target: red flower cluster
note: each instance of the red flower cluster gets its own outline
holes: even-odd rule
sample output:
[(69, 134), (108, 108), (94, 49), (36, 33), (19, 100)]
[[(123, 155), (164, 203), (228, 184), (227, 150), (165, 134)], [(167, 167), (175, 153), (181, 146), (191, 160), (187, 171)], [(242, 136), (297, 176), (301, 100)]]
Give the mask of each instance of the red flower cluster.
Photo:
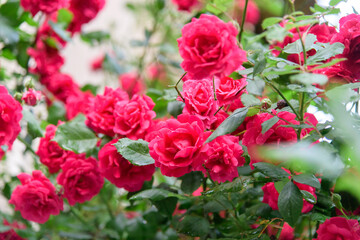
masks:
[(172, 0), (173, 4), (175, 4), (177, 6), (178, 10), (182, 11), (186, 11), (190, 12), (192, 9), (200, 4), (199, 0)]
[(5, 152), (4, 148), (6, 145), (8, 149), (11, 149), (13, 143), (17, 137), (21, 130), (20, 123), (19, 123), (22, 117), (22, 108), (19, 102), (18, 102), (9, 94), (7, 90), (4, 86), (0, 85), (0, 148), (0, 160), (4, 156)]
[(65, 7), (67, 5), (68, 1), (69, 0), (21, 0), (20, 3), (23, 8), (28, 11), (30, 11), (33, 16), (34, 16), (40, 11), (46, 14), (49, 14), (54, 12), (61, 8)]

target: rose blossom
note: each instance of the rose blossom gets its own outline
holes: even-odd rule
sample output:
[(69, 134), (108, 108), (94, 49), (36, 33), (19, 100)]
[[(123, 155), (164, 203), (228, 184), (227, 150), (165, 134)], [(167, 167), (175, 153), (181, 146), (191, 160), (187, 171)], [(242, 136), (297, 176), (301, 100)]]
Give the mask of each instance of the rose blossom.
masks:
[(86, 115), (87, 119), (86, 121), (86, 125), (97, 133), (101, 133), (112, 137), (116, 134), (114, 132), (115, 120), (114, 114), (115, 104), (119, 101), (128, 101), (128, 94), (119, 88), (114, 90), (106, 86), (103, 95), (98, 95), (91, 101), (89, 109)]
[(32, 176), (28, 174), (24, 173), (19, 174), (18, 177), (22, 185), (17, 186), (13, 192), (9, 201), (9, 203), (15, 205), (15, 210), (20, 212), (23, 218), (27, 220), (32, 221), (39, 223), (45, 223), (49, 219), (50, 215), (58, 215), (63, 208), (63, 202), (61, 198), (57, 195), (56, 190), (53, 184), (45, 176), (41, 171), (37, 170), (32, 172)]
[(87, 114), (89, 110), (90, 106), (90, 102), (92, 101), (94, 97), (92, 93), (88, 91), (89, 92), (79, 92), (79, 94), (69, 96), (66, 100), (66, 106), (65, 104), (66, 112), (66, 116), (68, 120), (70, 120), (74, 118), (80, 113), (82, 113)]
[(360, 19), (360, 15), (355, 14), (351, 14), (347, 16), (340, 19), (340, 28), (339, 32), (332, 38), (331, 43), (339, 42), (344, 44), (345, 48), (342, 54), (337, 55), (336, 58), (347, 58), (347, 60), (341, 62), (329, 68), (326, 74), (330, 77), (344, 77), (347, 81), (353, 82), (360, 79)]
[[(10, 150), (13, 143), (17, 137), (21, 130), (20, 124), (19, 123), (22, 117), (22, 108), (19, 102), (18, 102), (9, 94), (5, 86), (0, 85), (0, 146), (7, 146)], [(0, 148), (0, 160), (4, 156), (5, 152), (4, 152), (3, 148)]]
[[(270, 182), (265, 184), (262, 188), (263, 192), (264, 192), (263, 203), (267, 203), (273, 210), (278, 210), (278, 204), (279, 192), (276, 190), (274, 182)], [(302, 184), (295, 181), (294, 180), (294, 184), (300, 189), (298, 190), (304, 190), (310, 193), (314, 196), (315, 200), (317, 197), (315, 193), (315, 188), (308, 185)], [(313, 207), (313, 204), (309, 203), (304, 198), (303, 201), (302, 213), (306, 213), (310, 211)], [(290, 174), (289, 170), (283, 168), (283, 171), (284, 170)], [(289, 175), (289, 179), (291, 178)]]
[(60, 170), (61, 166), (65, 161), (68, 156), (71, 152), (69, 151), (64, 150), (59, 146), (57, 142), (51, 140), (53, 140), (54, 139), (57, 127), (51, 124), (46, 127), (46, 130), (45, 137), (41, 138), (40, 141), (39, 147), (36, 153), (39, 157), (41, 163), (48, 167), (50, 173), (56, 173)]
[(91, 63), (91, 69), (94, 71), (100, 70), (104, 67), (102, 66), (105, 59), (105, 55), (102, 55), (94, 59)]
[[(294, 235), (294, 229), (286, 222), (284, 222), (283, 227), (282, 227), (280, 235), (278, 240), (292, 240), (297, 239)], [(274, 225), (278, 228), (272, 227), (270, 224), (268, 228), (267, 227), (267, 232), (270, 237), (272, 236), (276, 237), (278, 231), (279, 231), (278, 227), (279, 227), (278, 225)]]
[(238, 32), (232, 23), (225, 23), (216, 16), (202, 14), (199, 19), (193, 18), (191, 23), (185, 25), (182, 30), (182, 37), (178, 39), (179, 53), (184, 60), (181, 64), (181, 67), (188, 73), (189, 77), (196, 79), (200, 79), (208, 77), (212, 78), (215, 76), (220, 78), (229, 75), (240, 67), (247, 60), (245, 51), (241, 50), (237, 44), (237, 36)]
[(145, 181), (150, 181), (155, 170), (154, 164), (143, 166), (136, 166), (132, 164), (118, 153), (116, 148), (113, 144), (119, 140), (115, 139), (105, 145), (98, 153), (99, 165), (100, 170), (102, 175), (107, 179), (113, 184), (119, 188), (123, 188), (130, 192), (142, 190), (141, 189)]
[(212, 84), (210, 80), (203, 79), (205, 80), (187, 80), (183, 85), (183, 90), (182, 95), (185, 100), (185, 106), (182, 112), (191, 115), (195, 115), (201, 119), (204, 123), (206, 128), (209, 128), (212, 123), (216, 121), (216, 117), (214, 115), (218, 108), (218, 105), (214, 98), (214, 94)]
[(33, 89), (30, 89), (23, 93), (22, 99), (25, 103), (26, 104), (30, 106), (34, 106), (36, 105), (38, 101), (40, 101), (42, 95), (40, 91), (37, 91)]
[(353, 219), (347, 220), (346, 218), (340, 217), (332, 217), (332, 218), (325, 220), (325, 222), (321, 224), (320, 225), (317, 231), (318, 237), (315, 239), (320, 240), (359, 240), (360, 238), (360, 226), (357, 220)]
[(73, 79), (70, 75), (61, 73), (54, 73), (56, 74), (47, 75), (40, 78), (40, 82), (46, 87), (48, 91), (52, 93), (56, 98), (65, 103), (70, 96), (78, 95), (82, 93), (77, 83), (75, 83)]
[(119, 76), (119, 81), (121, 85), (123, 90), (125, 91), (131, 96), (135, 94), (140, 94), (144, 92), (145, 92), (145, 88), (146, 88), (143, 83), (144, 81), (137, 73), (133, 72), (132, 73), (128, 73), (122, 74)]
[(3, 221), (3, 225), (12, 228), (9, 230), (4, 232), (0, 232), (0, 239), (3, 240), (25, 240), (25, 239), (19, 236), (14, 230), (15, 229), (26, 229), (26, 227), (24, 224), (20, 223), (19, 223), (15, 221), (14, 222), (10, 224), (5, 218)]
[(72, 206), (78, 203), (82, 203), (91, 199), (100, 192), (104, 182), (104, 180), (100, 173), (100, 171), (96, 159), (92, 157), (86, 158), (84, 154), (72, 154), (66, 159), (65, 163), (61, 166), (62, 172), (58, 175), (57, 180), (58, 184), (62, 185), (64, 189), (64, 197), (68, 199), (69, 204)]
[(178, 9), (179, 10), (183, 11), (187, 11), (190, 12), (191, 10), (192, 9), (200, 4), (201, 3), (197, 0), (172, 0), (172, 3), (176, 5)]
[(85, 24), (89, 22), (96, 17), (99, 12), (105, 5), (105, 0), (70, 0), (70, 5), (69, 9), (73, 14), (74, 15), (73, 19), (68, 28), (69, 31), (73, 33), (80, 32), (83, 24)]
[(114, 132), (125, 136), (131, 139), (135, 139), (144, 138), (146, 131), (150, 128), (152, 123), (152, 119), (156, 117), (156, 113), (152, 110), (155, 105), (151, 98), (145, 95), (143, 96), (134, 95), (130, 101), (119, 101), (115, 106), (114, 115), (115, 119), (115, 123)]
[(232, 181), (236, 177), (238, 177), (237, 167), (244, 166), (245, 160), (242, 156), (243, 152), (242, 148), (239, 144), (239, 138), (234, 136), (228, 135), (218, 137), (214, 140), (207, 144), (209, 149), (205, 152), (201, 153), (201, 159), (205, 160), (203, 164), (204, 166), (200, 165), (197, 170), (201, 170), (205, 175), (210, 174), (210, 178), (215, 181), (221, 182)]
[(215, 80), (215, 91), (217, 99), (219, 102), (220, 106), (230, 103), (236, 99), (240, 99), (242, 94), (246, 92), (246, 88), (247, 82), (245, 78), (237, 80), (235, 80), (229, 77), (223, 77), (223, 78)]
[(23, 8), (27, 11), (30, 11), (33, 16), (34, 16), (40, 11), (41, 11), (46, 14), (49, 14), (54, 12), (61, 8), (65, 7), (67, 5), (68, 1), (69, 0), (21, 0), (20, 3)]
[(166, 176), (170, 176), (179, 177), (191, 171), (204, 161), (198, 158), (199, 153), (207, 150), (207, 146), (202, 146), (209, 135), (209, 133), (204, 133), (204, 127), (202, 121), (196, 116), (182, 114), (176, 119), (170, 119), (163, 122), (159, 123), (159, 130), (156, 137), (151, 140), (149, 144), (149, 149), (150, 155), (154, 158), (156, 167), (160, 167), (162, 174)]

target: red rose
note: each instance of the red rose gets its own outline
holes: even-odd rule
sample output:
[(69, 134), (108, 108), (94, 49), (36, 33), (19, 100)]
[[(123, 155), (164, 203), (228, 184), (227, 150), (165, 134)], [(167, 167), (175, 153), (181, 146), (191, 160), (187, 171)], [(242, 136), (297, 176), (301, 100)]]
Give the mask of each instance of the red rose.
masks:
[(30, 11), (33, 16), (34, 16), (40, 11), (41, 11), (46, 14), (49, 14), (54, 12), (61, 8), (65, 7), (67, 5), (68, 1), (69, 0), (21, 0), (20, 3), (23, 8), (27, 11)]
[(178, 39), (179, 53), (184, 60), (181, 64), (181, 67), (194, 79), (200, 79), (208, 77), (212, 79), (215, 76), (220, 78), (229, 75), (240, 67), (247, 60), (245, 51), (241, 50), (237, 44), (237, 36), (238, 32), (232, 23), (225, 23), (216, 16), (202, 14), (199, 19), (193, 18), (191, 23), (185, 25), (182, 30), (182, 37)]
[(210, 80), (202, 80), (187, 80), (183, 85), (183, 91), (182, 95), (185, 100), (185, 106), (182, 112), (191, 115), (195, 115), (201, 119), (204, 123), (206, 128), (209, 128), (212, 123), (216, 121), (215, 113), (218, 109), (218, 105), (214, 98), (214, 93), (212, 83)]
[[(21, 130), (20, 124), (19, 123), (22, 117), (22, 108), (19, 102), (18, 102), (9, 94), (7, 90), (4, 86), (0, 85), (0, 146), (7, 146), (10, 150), (13, 143), (17, 137)], [(0, 160), (4, 156), (5, 152), (4, 152), (3, 148), (0, 148)]]
[(33, 89), (29, 89), (29, 90), (23, 93), (22, 99), (25, 103), (26, 104), (30, 106), (34, 106), (38, 103), (37, 102), (41, 100), (41, 97), (42, 95), (40, 91), (36, 91)]
[(117, 187), (126, 189), (126, 190), (131, 192), (135, 191), (139, 191), (142, 187), (145, 181), (150, 181), (155, 171), (155, 167), (154, 164), (143, 166), (136, 166), (132, 164), (118, 153), (116, 147), (112, 145), (119, 140), (115, 139), (105, 145), (99, 152), (98, 156), (99, 162), (99, 167), (102, 175)]
[(61, 166), (62, 172), (58, 175), (57, 180), (58, 184), (62, 185), (64, 189), (64, 197), (68, 199), (69, 204), (72, 206), (78, 203), (82, 203), (91, 199), (100, 192), (104, 182), (104, 180), (100, 173), (100, 171), (96, 159), (92, 157), (88, 158), (85, 157), (85, 154), (72, 154), (66, 159), (65, 163)]
[(83, 24), (85, 24), (89, 22), (96, 17), (99, 12), (105, 5), (105, 0), (70, 0), (70, 5), (69, 9), (73, 14), (74, 15), (73, 19), (68, 28), (69, 31), (73, 33), (80, 32)]
[(127, 73), (119, 76), (119, 81), (121, 85), (123, 90), (125, 91), (131, 96), (135, 94), (140, 94), (144, 92), (145, 92), (144, 80), (136, 73)]
[(32, 176), (28, 174), (24, 173), (19, 174), (18, 177), (22, 185), (17, 186), (13, 192), (9, 201), (9, 203), (15, 205), (15, 210), (20, 212), (23, 218), (32, 221), (39, 223), (45, 223), (51, 215), (58, 215), (63, 208), (63, 202), (61, 198), (57, 195), (56, 190), (53, 184), (45, 176), (41, 171), (37, 170), (32, 172)]
[(130, 101), (119, 101), (115, 106), (114, 114), (115, 118), (115, 123), (114, 132), (135, 140), (140, 138), (143, 139), (145, 135), (147, 130), (151, 127), (152, 119), (156, 117), (156, 113), (152, 110), (155, 105), (151, 98), (145, 95), (143, 96), (134, 95)]
[(202, 155), (201, 159), (206, 160), (199, 167), (197, 170), (201, 170), (205, 175), (210, 174), (210, 178), (215, 181), (221, 182), (232, 181), (236, 177), (238, 177), (238, 173), (237, 168), (244, 165), (245, 161), (244, 157), (241, 156), (243, 153), (242, 147), (239, 145), (239, 141), (238, 137), (227, 135), (217, 137), (215, 140), (214, 140), (207, 144), (208, 146), (208, 150), (200, 155)]
[[(264, 194), (262, 203), (266, 203), (274, 210), (278, 210), (278, 201), (279, 193), (276, 189), (273, 181), (269, 183), (266, 183), (262, 188)], [(317, 197), (315, 193), (315, 188), (308, 185), (302, 184), (294, 181), (294, 183), (300, 190), (304, 190), (310, 192), (317, 200)], [(306, 213), (310, 211), (313, 207), (313, 204), (310, 203), (303, 199), (303, 204), (302, 213)], [(284, 170), (290, 174), (289, 170), (283, 168)], [(289, 179), (291, 178), (289, 175)]]
[(105, 59), (105, 57), (106, 56), (102, 55), (98, 57), (91, 62), (91, 69), (94, 71), (100, 70), (104, 67), (102, 66)]
[(216, 116), (216, 121), (212, 123), (212, 125), (210, 127), (211, 130), (215, 130), (218, 126), (219, 127), (222, 122), (228, 117), (229, 117), (229, 114), (224, 111), (225, 110), (220, 110), (220, 111), (216, 113), (215, 118)]
[(15, 229), (26, 229), (26, 227), (24, 224), (20, 223), (19, 223), (15, 221), (14, 222), (10, 224), (5, 218), (3, 221), (3, 225), (12, 228), (9, 230), (4, 232), (0, 232), (0, 239), (3, 240), (25, 240), (25, 239), (20, 237), (14, 230)]
[(46, 127), (46, 130), (45, 137), (41, 138), (38, 150), (36, 153), (39, 157), (41, 163), (48, 167), (50, 173), (56, 173), (60, 170), (61, 166), (65, 161), (68, 156), (68, 155), (72, 152), (64, 150), (59, 146), (57, 142), (53, 141), (52, 141), (55, 136), (56, 131), (57, 127), (51, 124)]
[[(283, 227), (282, 227), (280, 235), (278, 240), (291, 240), (298, 239), (294, 237), (294, 230), (288, 223), (284, 222)], [(280, 230), (278, 225), (274, 225), (277, 227), (272, 227), (270, 224), (268, 228), (267, 227), (267, 232), (269, 236), (273, 236), (276, 237), (278, 231), (280, 231)]]
[(355, 14), (351, 14), (347, 16), (340, 19), (340, 28), (339, 32), (332, 38), (331, 43), (339, 42), (344, 44), (345, 48), (342, 54), (336, 56), (336, 58), (347, 58), (347, 60), (341, 62), (329, 68), (325, 73), (330, 77), (343, 77), (347, 80), (353, 82), (360, 79), (360, 15)]
[(360, 227), (358, 221), (353, 219), (349, 220), (345, 218), (341, 217), (332, 217), (332, 218), (325, 220), (325, 222), (321, 224), (320, 225), (317, 231), (318, 236), (317, 240), (358, 240), (360, 239)]
[(204, 127), (202, 121), (196, 116), (182, 114), (178, 116), (178, 119), (170, 119), (160, 123), (159, 126), (159, 130), (156, 137), (150, 141), (149, 146), (150, 154), (155, 160), (155, 166), (160, 167), (162, 174), (166, 176), (170, 176), (179, 177), (191, 171), (204, 161), (198, 158), (200, 152), (207, 150), (207, 146), (203, 146), (203, 145), (209, 134), (204, 132)]
[(103, 95), (98, 95), (91, 101), (88, 113), (86, 115), (87, 118), (86, 123), (87, 126), (95, 131), (95, 132), (104, 134), (112, 137), (116, 134), (114, 133), (115, 119), (114, 114), (115, 104), (119, 101), (128, 101), (128, 94), (119, 88), (114, 90), (106, 86)]
[(192, 9), (200, 4), (201, 3), (197, 0), (172, 0), (173, 4), (175, 4), (177, 6), (178, 10), (182, 11), (186, 11), (190, 12), (191, 10)]
[(56, 74), (47, 75), (40, 78), (40, 81), (47, 89), (50, 92), (57, 98), (63, 102), (66, 103), (67, 99), (71, 96), (77, 95), (81, 94), (81, 91), (78, 85), (74, 81), (71, 76), (66, 74), (60, 73), (54, 73)]
[(215, 80), (216, 96), (219, 102), (220, 106), (231, 103), (233, 101), (237, 99), (240, 99), (242, 94), (246, 92), (246, 88), (247, 82), (245, 78), (237, 80), (235, 80), (229, 77), (223, 77), (223, 78)]
[(82, 113), (87, 114), (89, 110), (90, 106), (90, 102), (93, 101), (94, 95), (90, 92), (79, 92), (79, 94), (70, 96), (66, 99), (66, 103), (65, 107), (66, 109), (66, 116), (68, 120), (70, 120), (74, 118), (80, 113)]

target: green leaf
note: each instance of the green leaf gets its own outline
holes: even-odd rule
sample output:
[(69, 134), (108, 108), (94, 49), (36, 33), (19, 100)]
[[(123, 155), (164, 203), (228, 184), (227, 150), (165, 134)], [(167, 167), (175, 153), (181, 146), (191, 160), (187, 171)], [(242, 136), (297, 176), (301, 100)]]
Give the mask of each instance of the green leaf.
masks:
[(47, 121), (52, 124), (57, 125), (58, 121), (65, 121), (65, 115), (66, 113), (65, 108), (63, 103), (59, 101), (54, 101), (52, 105), (48, 108), (48, 116)]
[(108, 54), (106, 54), (104, 60), (102, 64), (103, 69), (109, 72), (117, 74), (121, 74), (124, 73), (125, 69), (121, 66), (119, 64), (117, 60), (113, 57)]
[(80, 36), (83, 41), (89, 44), (93, 45), (97, 43), (99, 44), (105, 41), (110, 39), (110, 35), (108, 32), (102, 31), (92, 31), (94, 32), (81, 33), (81, 35)]
[[(292, 54), (299, 54), (303, 52), (302, 44), (301, 39), (296, 40), (296, 41), (285, 46), (283, 50), (285, 53)], [(312, 34), (308, 34), (306, 37), (304, 44), (305, 48), (305, 51), (312, 49), (315, 42), (317, 40), (316, 35)]]
[(211, 196), (209, 201), (204, 205), (204, 209), (205, 213), (216, 212), (222, 211), (223, 210), (232, 209), (233, 207), (231, 202), (223, 195), (218, 195), (216, 196)]
[(330, 6), (334, 6), (341, 2), (342, 1), (344, 0), (331, 0), (329, 4)]
[(69, 122), (59, 125), (56, 132), (55, 136), (56, 137), (52, 140), (58, 143), (60, 147), (66, 150), (72, 151), (76, 153), (86, 153), (92, 151), (96, 146), (98, 140), (96, 136), (85, 124), (85, 118), (83, 115), (79, 115), (75, 119)]
[(262, 26), (263, 29), (269, 28), (268, 27), (278, 23), (282, 21), (283, 19), (284, 18), (276, 17), (269, 17), (271, 18), (267, 18), (263, 21)]
[(289, 174), (280, 167), (269, 163), (263, 162), (257, 162), (259, 163), (254, 163), (253, 165), (255, 168), (256, 169), (265, 175), (270, 177), (278, 179), (281, 178), (288, 178), (289, 176)]
[(181, 185), (181, 189), (184, 193), (191, 194), (200, 187), (202, 183), (203, 175), (201, 172), (195, 171), (193, 171), (179, 178), (182, 180)]
[(28, 110), (24, 109), (22, 113), (23, 114), (23, 118), (27, 123), (28, 132), (33, 138), (42, 137), (43, 137), (43, 130), (42, 130), (39, 122), (32, 113)]
[(153, 164), (155, 163), (154, 159), (150, 156), (149, 151), (148, 142), (145, 141), (141, 139), (137, 140), (133, 140), (126, 138), (121, 138), (123, 139), (119, 139), (117, 143), (113, 144), (117, 149), (118, 153), (120, 154), (132, 164), (138, 166), (144, 166), (148, 165)]
[(61, 231), (58, 233), (60, 237), (63, 237), (67, 239), (93, 239), (93, 236), (87, 233), (84, 233), (66, 232)]
[(216, 138), (216, 137), (224, 135), (231, 133), (237, 129), (245, 119), (248, 110), (245, 106), (245, 108), (241, 108), (234, 111), (232, 115), (231, 115), (223, 121), (220, 125), (209, 137), (206, 141), (207, 143), (210, 142)]
[(266, 67), (266, 63), (267, 63), (265, 58), (263, 54), (262, 53), (255, 63), (253, 70), (253, 75), (255, 75), (259, 73), (263, 72)]
[(209, 195), (222, 193), (227, 192), (225, 193), (233, 192), (237, 192), (241, 191), (243, 184), (241, 179), (240, 178), (236, 178), (231, 182), (223, 183), (203, 193), (206, 195)]
[(274, 184), (275, 188), (279, 194), (280, 194), (282, 190), (285, 186), (290, 180), (291, 179), (285, 178), (280, 181), (275, 182)]
[(261, 105), (261, 101), (259, 99), (252, 95), (248, 94), (242, 94), (241, 97), (241, 102), (242, 102), (244, 106), (249, 107), (254, 106)]
[(264, 134), (280, 120), (277, 116), (275, 116), (271, 118), (261, 124), (262, 129), (261, 134)]
[(149, 199), (153, 201), (159, 201), (169, 197), (175, 197), (179, 199), (186, 199), (186, 197), (172, 192), (168, 191), (164, 189), (154, 188), (155, 189), (150, 189), (142, 191), (141, 192), (134, 195), (128, 200), (131, 200), (133, 201), (138, 200)]
[(322, 85), (326, 84), (328, 80), (328, 77), (325, 75), (321, 74), (303, 73), (299, 73), (301, 74), (292, 75), (290, 78), (291, 82), (300, 83), (306, 85), (304, 86), (309, 86), (313, 84), (317, 84)]
[(178, 200), (178, 198), (174, 197), (169, 197), (158, 201), (155, 201), (153, 204), (155, 205), (159, 212), (167, 216), (172, 216), (173, 213), (176, 207)]
[(187, 215), (184, 218), (178, 225), (177, 228), (179, 232), (193, 237), (199, 236), (197, 237), (203, 236), (209, 233), (210, 229), (210, 225), (208, 221), (204, 218), (203, 217)]
[(316, 188), (319, 189), (320, 189), (321, 186), (319, 180), (312, 174), (298, 174), (300, 175), (295, 175), (293, 178), (293, 180), (299, 183), (305, 184)]
[(167, 110), (172, 116), (176, 118), (177, 116), (181, 114), (185, 105), (183, 102), (177, 101), (171, 101), (173, 102), (169, 102), (167, 106)]
[(304, 199), (308, 202), (312, 204), (316, 204), (317, 202), (316, 198), (309, 192), (305, 190), (300, 190), (301, 193), (303, 198)]
[(49, 24), (56, 34), (65, 41), (68, 42), (72, 41), (71, 40), (70, 34), (65, 30), (65, 28), (64, 24), (60, 23), (56, 23), (50, 20), (51, 21), (48, 21)]
[(67, 25), (72, 21), (73, 17), (74, 17), (72, 12), (66, 9), (59, 9), (57, 13), (58, 14), (57, 18), (57, 22), (59, 23), (63, 23), (65, 26), (69, 26)]
[(278, 199), (278, 203), (279, 211), (282, 216), (287, 223), (291, 226), (294, 227), (296, 223), (301, 215), (301, 211), (303, 206), (303, 200), (302, 195), (299, 189), (294, 183), (290, 181), (285, 185), (280, 194)]
[(308, 57), (307, 61), (311, 64), (312, 63), (326, 60), (330, 58), (339, 54), (343, 53), (344, 49), (344, 45), (342, 43), (336, 42), (330, 45), (328, 44), (322, 44), (324, 47), (317, 50), (316, 54), (312, 56)]

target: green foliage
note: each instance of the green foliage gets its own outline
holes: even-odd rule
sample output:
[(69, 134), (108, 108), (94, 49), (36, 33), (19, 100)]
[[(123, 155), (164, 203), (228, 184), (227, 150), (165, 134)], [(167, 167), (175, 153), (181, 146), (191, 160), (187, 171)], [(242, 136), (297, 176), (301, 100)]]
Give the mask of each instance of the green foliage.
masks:
[(135, 141), (127, 138), (121, 138), (123, 139), (119, 139), (117, 143), (113, 144), (117, 149), (118, 153), (120, 154), (132, 164), (138, 166), (143, 166), (147, 165), (154, 164), (154, 159), (150, 156), (149, 151), (148, 142), (145, 141), (140, 139)]
[(290, 181), (284, 187), (281, 192), (279, 196), (278, 203), (279, 211), (282, 216), (287, 223), (289, 223), (290, 226), (294, 226), (297, 222), (301, 215), (301, 211), (303, 206), (302, 194), (298, 188), (294, 183)]

